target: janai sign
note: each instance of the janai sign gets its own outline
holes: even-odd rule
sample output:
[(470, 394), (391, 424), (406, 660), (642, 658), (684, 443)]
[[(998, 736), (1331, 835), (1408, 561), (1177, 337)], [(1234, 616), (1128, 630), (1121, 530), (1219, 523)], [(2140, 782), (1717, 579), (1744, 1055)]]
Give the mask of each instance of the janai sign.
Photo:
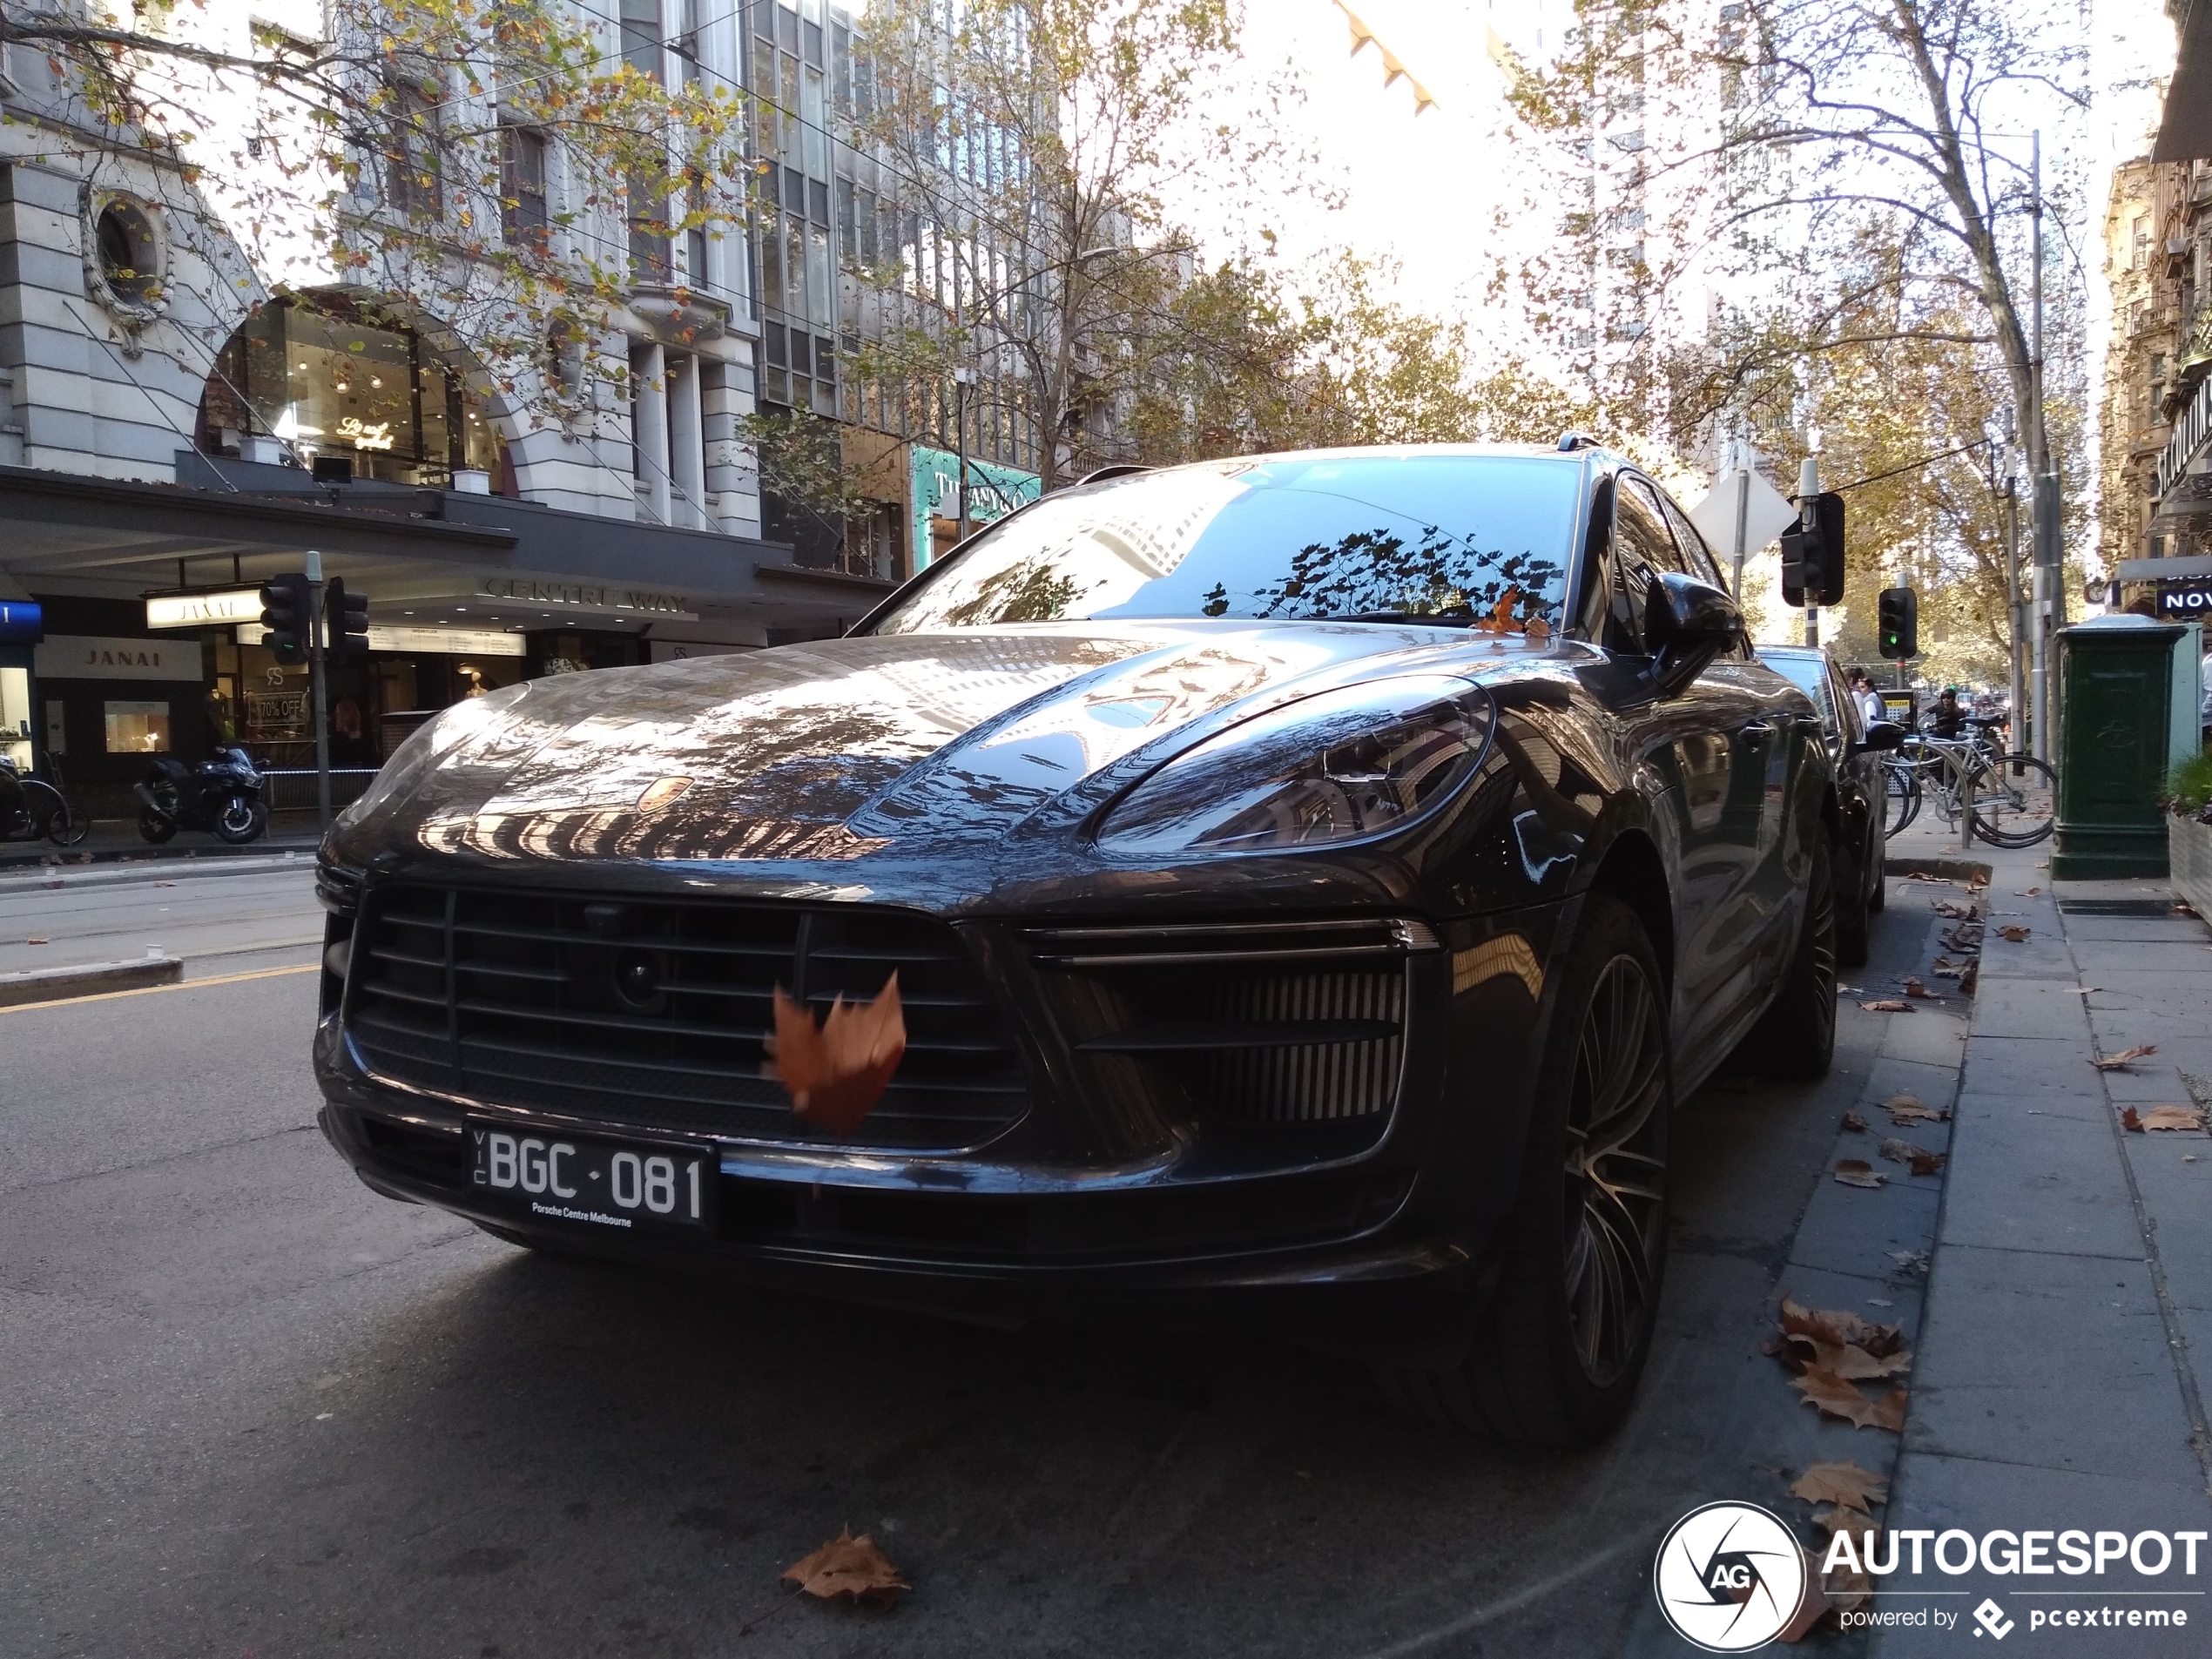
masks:
[(202, 677), (200, 642), (196, 638), (173, 640), (51, 635), (34, 650), (34, 670), (39, 679), (83, 679), (199, 682)]

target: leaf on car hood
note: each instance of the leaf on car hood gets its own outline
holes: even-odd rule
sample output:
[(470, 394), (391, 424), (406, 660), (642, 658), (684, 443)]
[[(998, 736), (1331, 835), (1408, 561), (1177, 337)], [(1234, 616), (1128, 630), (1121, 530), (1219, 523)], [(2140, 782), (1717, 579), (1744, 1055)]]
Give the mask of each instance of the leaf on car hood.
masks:
[(775, 1033), (764, 1071), (782, 1080), (799, 1118), (842, 1136), (852, 1133), (876, 1105), (904, 1055), (906, 1034), (894, 970), (873, 1002), (846, 1003), (840, 994), (818, 1028), (810, 1010), (777, 985), (774, 993)]
[(912, 1588), (868, 1534), (854, 1539), (847, 1526), (838, 1539), (828, 1541), (781, 1574), (781, 1581), (796, 1584), (802, 1592), (824, 1599), (846, 1598), (888, 1608), (894, 1604), (900, 1592)]

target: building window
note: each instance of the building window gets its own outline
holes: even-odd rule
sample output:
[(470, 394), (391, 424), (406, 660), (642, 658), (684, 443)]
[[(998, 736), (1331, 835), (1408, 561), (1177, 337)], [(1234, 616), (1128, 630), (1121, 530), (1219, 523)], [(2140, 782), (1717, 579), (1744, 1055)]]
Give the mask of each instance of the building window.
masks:
[(633, 174), (628, 181), (626, 212), (632, 281), (647, 284), (665, 284), (671, 280), (671, 249), (664, 187), (642, 175)]
[(442, 105), (434, 84), (410, 77), (393, 81), (387, 118), (386, 199), (393, 211), (412, 218), (434, 220), (443, 217)]
[(101, 207), (94, 224), (99, 274), (112, 297), (128, 306), (145, 307), (159, 300), (158, 279), (161, 257), (159, 239), (147, 215), (128, 201), (114, 200)]
[(509, 247), (540, 254), (545, 252), (550, 221), (547, 189), (548, 140), (543, 133), (524, 126), (509, 125), (500, 129), (503, 234)]
[(664, 37), (660, 0), (620, 0), (619, 25), (622, 54), (625, 61), (638, 72), (657, 80), (663, 78), (662, 46)]
[(105, 752), (111, 754), (166, 753), (171, 751), (170, 705), (165, 701), (107, 701), (105, 705)]

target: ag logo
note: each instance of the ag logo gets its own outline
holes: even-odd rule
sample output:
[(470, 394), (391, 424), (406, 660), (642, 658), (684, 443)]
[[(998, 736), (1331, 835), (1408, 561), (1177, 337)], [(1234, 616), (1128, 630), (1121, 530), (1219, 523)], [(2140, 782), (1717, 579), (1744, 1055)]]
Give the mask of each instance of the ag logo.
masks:
[(1678, 1635), (1706, 1652), (1734, 1654), (1762, 1648), (1782, 1633), (1797, 1613), (1806, 1589), (1807, 1573), (1804, 1553), (1785, 1524), (1763, 1507), (1736, 1502), (1716, 1502), (1693, 1511), (1675, 1524), (1660, 1546), (1654, 1573), (1655, 1591), (1662, 1613)]

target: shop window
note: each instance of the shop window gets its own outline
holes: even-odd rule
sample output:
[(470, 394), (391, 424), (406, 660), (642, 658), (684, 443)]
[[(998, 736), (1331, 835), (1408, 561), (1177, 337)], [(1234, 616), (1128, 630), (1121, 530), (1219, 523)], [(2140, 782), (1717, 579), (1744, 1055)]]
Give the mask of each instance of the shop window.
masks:
[(334, 297), (313, 303), (273, 303), (248, 319), (219, 354), (203, 390), (197, 440), (204, 453), (237, 453), (246, 435), (270, 435), (283, 442), (286, 460), (312, 471), (319, 457), (349, 461), (353, 477), (417, 485), (446, 486), (458, 468), (500, 475), (500, 444), (490, 420), (459, 372), (413, 329)]
[(166, 753), (171, 751), (170, 705), (165, 701), (107, 701), (105, 705), (105, 752), (111, 754)]

